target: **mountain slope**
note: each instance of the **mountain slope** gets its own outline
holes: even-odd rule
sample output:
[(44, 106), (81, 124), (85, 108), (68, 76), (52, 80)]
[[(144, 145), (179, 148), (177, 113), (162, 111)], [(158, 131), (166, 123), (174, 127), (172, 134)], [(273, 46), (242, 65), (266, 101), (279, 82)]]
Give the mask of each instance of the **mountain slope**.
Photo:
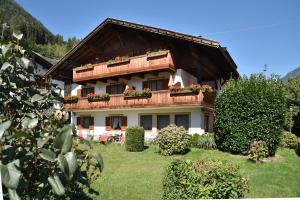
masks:
[[(0, 24), (7, 23), (10, 27), (10, 32), (5, 33), (10, 35), (12, 31), (16, 32), (20, 32), (24, 34), (22, 43), (29, 48), (34, 50), (45, 56), (59, 58), (61, 57), (76, 44), (80, 41), (74, 37), (71, 38), (64, 42), (63, 36), (59, 35), (55, 35), (48, 30), (44, 25), (29, 13), (13, 0), (0, 0)], [(0, 31), (2, 31), (2, 26), (0, 26)]]
[(297, 68), (287, 73), (282, 79), (285, 83), (286, 82), (290, 79), (295, 77), (300, 76), (300, 67)]

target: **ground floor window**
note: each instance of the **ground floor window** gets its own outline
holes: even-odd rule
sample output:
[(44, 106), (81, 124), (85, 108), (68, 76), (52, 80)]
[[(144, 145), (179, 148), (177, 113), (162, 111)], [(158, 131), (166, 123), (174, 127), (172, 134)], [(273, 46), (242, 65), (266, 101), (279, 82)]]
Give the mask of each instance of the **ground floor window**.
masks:
[(157, 115), (157, 128), (160, 129), (167, 127), (170, 123), (170, 119), (169, 115)]
[(105, 119), (106, 130), (122, 130), (126, 129), (127, 125), (127, 117), (125, 116), (107, 116)]
[(183, 126), (186, 130), (188, 130), (190, 122), (189, 121), (189, 115), (185, 114), (176, 114), (175, 117), (175, 125), (179, 127), (179, 126)]
[(152, 130), (152, 115), (144, 115), (140, 117), (140, 124), (144, 129), (145, 130)]
[(94, 124), (94, 118), (89, 116), (80, 116), (82, 117), (77, 117), (77, 124), (78, 128), (85, 129), (92, 129), (92, 127)]

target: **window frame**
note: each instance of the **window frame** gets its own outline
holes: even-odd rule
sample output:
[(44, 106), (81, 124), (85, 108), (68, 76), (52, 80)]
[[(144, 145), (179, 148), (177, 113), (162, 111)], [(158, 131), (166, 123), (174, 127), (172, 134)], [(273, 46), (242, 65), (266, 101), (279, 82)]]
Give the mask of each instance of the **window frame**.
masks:
[[(123, 94), (124, 90), (125, 90), (126, 84), (122, 83), (115, 83), (117, 84), (112, 84), (106, 85), (106, 93), (108, 93), (110, 95), (114, 95)], [(115, 87), (121, 87), (116, 89), (118, 90), (119, 89), (122, 91), (117, 91), (117, 93), (112, 93), (113, 89), (112, 88)]]
[[(168, 114), (158, 114), (156, 117), (157, 125), (156, 126), (158, 130), (160, 130), (168, 126), (169, 124), (170, 126), (170, 115)], [(159, 127), (159, 117), (162, 116), (167, 116), (168, 117), (168, 121), (169, 121), (167, 126), (163, 127)]]
[[(140, 126), (144, 128), (144, 130), (152, 130), (153, 126), (153, 116), (149, 114), (150, 115), (140, 115)], [(143, 124), (143, 120), (141, 119), (144, 117), (150, 117), (151, 121), (151, 127), (148, 129), (145, 128)]]
[(176, 122), (176, 117), (181, 116), (187, 116), (188, 122), (187, 127), (183, 126), (186, 130), (189, 130), (190, 126), (191, 128), (191, 124), (190, 115), (189, 114), (181, 113), (183, 114), (179, 113), (178, 114), (174, 114), (174, 123), (177, 127), (178, 126)]

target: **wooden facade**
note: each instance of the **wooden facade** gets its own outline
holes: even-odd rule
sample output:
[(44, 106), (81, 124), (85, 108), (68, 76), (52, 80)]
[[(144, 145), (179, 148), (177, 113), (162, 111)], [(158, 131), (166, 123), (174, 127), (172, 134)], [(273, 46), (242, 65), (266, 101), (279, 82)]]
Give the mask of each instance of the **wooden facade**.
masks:
[(124, 61), (120, 61), (119, 63), (111, 64), (110, 65), (108, 61), (106, 62), (91, 64), (84, 65), (80, 67), (73, 68), (73, 82), (76, 82), (92, 80), (98, 80), (103, 79), (120, 76), (126, 76), (130, 74), (134, 74), (143, 73), (154, 71), (170, 71), (174, 72), (175, 69), (171, 55), (169, 51), (166, 50), (161, 53), (156, 55), (148, 54), (137, 56), (129, 57)]
[(198, 106), (204, 107), (209, 110), (214, 108), (214, 98), (205, 98), (205, 94), (200, 91), (199, 94), (195, 95), (175, 96), (171, 96), (168, 90), (162, 91), (153, 91), (150, 98), (135, 99), (125, 100), (123, 94), (111, 95), (110, 100), (106, 102), (88, 102), (87, 98), (79, 98), (78, 102), (74, 104), (66, 104), (65, 107), (67, 109), (72, 109), (73, 111), (84, 110), (92, 110), (115, 109), (138, 108), (153, 108), (166, 107), (189, 106)]

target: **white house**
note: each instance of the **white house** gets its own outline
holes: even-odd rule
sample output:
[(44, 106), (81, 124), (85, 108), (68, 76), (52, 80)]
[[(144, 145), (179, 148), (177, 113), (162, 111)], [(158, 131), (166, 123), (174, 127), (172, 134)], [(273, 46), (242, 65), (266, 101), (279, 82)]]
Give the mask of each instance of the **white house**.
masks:
[[(48, 71), (45, 75), (64, 82), (64, 92), (65, 98), (70, 100), (64, 107), (72, 111), (72, 123), (76, 124), (79, 135), (85, 136), (91, 135), (96, 139), (102, 134), (119, 134), (124, 132), (128, 126), (136, 125), (143, 126), (146, 131), (146, 137), (151, 138), (155, 136), (158, 130), (170, 124), (174, 124), (185, 127), (190, 134), (197, 133), (201, 134), (207, 131), (213, 131), (213, 113), (215, 96), (229, 77), (237, 77), (238, 75), (235, 64), (227, 50), (215, 41), (162, 29), (142, 25), (108, 18), (97, 27)], [(209, 85), (212, 91), (207, 90)]]

